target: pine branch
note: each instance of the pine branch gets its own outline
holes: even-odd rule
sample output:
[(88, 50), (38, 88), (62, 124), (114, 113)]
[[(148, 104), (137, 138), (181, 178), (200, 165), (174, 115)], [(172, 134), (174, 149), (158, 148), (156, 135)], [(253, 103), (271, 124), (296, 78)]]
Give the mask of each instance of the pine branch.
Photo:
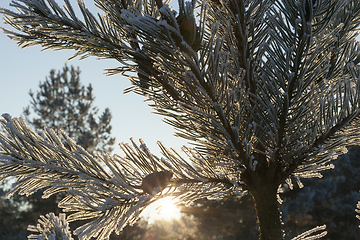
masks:
[[(158, 199), (169, 195), (174, 196), (183, 201), (190, 202), (203, 197), (215, 198), (222, 195), (235, 194), (243, 194), (241, 188), (234, 178), (229, 178), (222, 167), (216, 167), (208, 160), (203, 158), (199, 159), (199, 153), (188, 149), (184, 149), (197, 168), (195, 168), (175, 153), (172, 153), (159, 143), (165, 158), (158, 158), (151, 153), (143, 142), (138, 147), (132, 140), (132, 146), (125, 144), (120, 145), (126, 157), (102, 155), (93, 156), (78, 146), (60, 130), (58, 136), (53, 130), (46, 128), (44, 132), (45, 139), (30, 129), (22, 118), (16, 119), (4, 113), (1, 123), (7, 132), (9, 137), (1, 134), (0, 141), (2, 151), (0, 155), (0, 179), (12, 176), (19, 177), (10, 195), (16, 192), (23, 194), (30, 195), (40, 189), (47, 188), (44, 192), (44, 197), (48, 197), (58, 192), (66, 192), (67, 196), (58, 205), (67, 212), (73, 212), (66, 220), (71, 221), (89, 219), (88, 223), (78, 228), (75, 232), (82, 239), (93, 237), (100, 239), (108, 237), (112, 231), (119, 233), (126, 224), (134, 222), (144, 208)], [(163, 184), (154, 182), (150, 183), (149, 176), (160, 171), (171, 171), (173, 177)], [(60, 138), (64, 138), (68, 146), (66, 148)]]
[[(95, 18), (86, 8), (82, 2), (79, 2), (79, 7), (83, 15), (85, 22), (82, 21), (75, 16), (74, 11), (69, 1), (65, 0), (65, 6), (66, 12), (53, 1), (47, 1), (51, 8), (47, 6), (45, 1), (33, 1), (21, 0), (19, 1), (13, 1), (11, 5), (19, 10), (19, 14), (6, 9), (0, 9), (0, 12), (5, 15), (5, 22), (9, 24), (17, 30), (25, 33), (23, 34), (5, 29), (2, 29), (5, 34), (11, 35), (11, 39), (18, 41), (18, 45), (22, 47), (27, 47), (35, 45), (41, 45), (45, 49), (53, 49), (57, 50), (64, 49), (72, 49), (77, 52), (72, 58), (82, 55), (84, 58), (90, 55), (94, 55), (100, 57), (108, 57), (117, 59), (122, 61), (119, 57), (119, 52), (128, 53), (132, 50), (117, 37), (115, 32), (111, 31), (106, 19), (100, 17), (100, 24)], [(19, 4), (21, 1), (24, 5)]]
[[(291, 239), (292, 240), (310, 240), (319, 239), (327, 235), (327, 231), (325, 231), (326, 227), (326, 225), (322, 225), (324, 226), (318, 226), (303, 233)], [(318, 233), (318, 231), (323, 231), (320, 233)]]
[[(335, 156), (339, 155), (346, 152), (345, 146), (351, 145), (351, 141), (356, 141), (354, 138), (353, 133), (359, 129), (360, 127), (357, 122), (359, 121), (360, 112), (359, 110), (349, 115), (330, 129), (324, 134), (319, 136), (313, 143), (312, 145), (308, 147), (306, 151), (302, 154), (303, 155), (294, 161), (295, 162), (290, 163), (283, 173), (282, 173), (280, 178), (280, 182), (284, 181), (292, 173), (297, 172), (296, 169), (303, 164), (309, 164), (305, 162), (309, 160), (309, 155), (315, 159), (317, 154), (321, 156), (324, 152), (323, 146), (330, 145), (328, 148), (332, 145), (338, 146), (339, 144), (338, 138), (344, 139), (352, 137), (352, 139), (346, 144), (343, 143), (340, 148), (341, 148), (336, 154)], [(308, 168), (299, 168), (300, 172), (302, 171), (307, 172), (303, 175), (312, 174), (318, 170), (313, 168), (313, 171), (308, 171)], [(349, 131), (349, 136), (347, 136), (345, 128), (349, 127), (350, 122), (354, 125), (355, 129)], [(330, 159), (320, 161), (317, 158), (317, 162), (320, 168), (321, 164), (319, 163), (326, 163)]]
[(69, 225), (66, 219), (66, 215), (64, 214), (59, 214), (59, 217), (55, 216), (54, 213), (50, 213), (45, 216), (40, 216), (39, 222), (36, 226), (32, 225), (29, 225), (27, 229), (28, 231), (33, 232), (32, 234), (28, 236), (28, 240), (43, 240), (54, 239), (69, 240), (73, 240), (70, 230)]

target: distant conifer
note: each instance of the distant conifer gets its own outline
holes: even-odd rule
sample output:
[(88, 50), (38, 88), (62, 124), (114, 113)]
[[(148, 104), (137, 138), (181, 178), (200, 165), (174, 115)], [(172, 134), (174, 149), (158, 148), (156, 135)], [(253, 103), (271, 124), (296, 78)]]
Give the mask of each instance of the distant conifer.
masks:
[[(54, 129), (61, 129), (79, 145), (89, 152), (98, 152), (109, 153), (113, 150), (112, 146), (116, 140), (110, 136), (112, 128), (110, 124), (112, 116), (108, 108), (97, 118), (98, 108), (93, 106), (95, 97), (93, 96), (91, 83), (86, 88), (81, 84), (80, 79), (81, 70), (65, 66), (62, 71), (56, 72), (55, 70), (51, 70), (49, 75), (44, 82), (40, 82), (38, 91), (34, 93), (30, 90), (29, 94), (32, 98), (30, 105), (24, 109), (24, 114), (28, 122), (40, 133), (46, 127)], [(30, 109), (34, 110), (32, 114)]]

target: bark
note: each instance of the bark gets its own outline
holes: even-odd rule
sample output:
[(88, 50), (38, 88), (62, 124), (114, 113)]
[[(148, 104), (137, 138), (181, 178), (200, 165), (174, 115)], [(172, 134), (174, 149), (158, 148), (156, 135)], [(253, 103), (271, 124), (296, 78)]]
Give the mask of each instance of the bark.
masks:
[(260, 240), (284, 240), (284, 235), (282, 230), (282, 226), (279, 209), (277, 198), (277, 187), (271, 186), (274, 182), (263, 182), (262, 186), (256, 190), (250, 191), (253, 199), (257, 216), (257, 223), (259, 228), (260, 236)]

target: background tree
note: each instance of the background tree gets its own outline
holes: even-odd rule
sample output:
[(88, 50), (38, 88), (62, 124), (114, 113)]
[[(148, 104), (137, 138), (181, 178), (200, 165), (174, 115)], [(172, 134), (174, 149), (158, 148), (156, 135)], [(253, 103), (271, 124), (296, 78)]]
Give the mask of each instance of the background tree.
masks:
[(360, 198), (359, 188), (360, 178), (358, 177), (360, 169), (360, 146), (350, 146), (348, 153), (340, 156), (332, 162), (336, 168), (325, 172), (323, 178), (317, 179), (304, 179), (303, 183), (305, 187), (301, 189), (295, 186), (293, 191), (287, 190), (282, 195), (284, 202), (281, 208), (283, 215), (283, 219), (286, 226), (289, 237), (293, 237), (309, 228), (310, 226), (326, 224), (328, 233), (324, 239), (334, 240), (337, 239), (351, 240), (360, 238), (360, 230), (358, 227), (359, 223), (353, 212), (357, 202)]
[[(214, 200), (201, 199), (196, 201), (188, 207), (184, 206), (181, 208), (183, 213), (190, 217), (197, 227), (199, 233), (204, 236), (203, 239), (242, 239), (247, 240), (256, 239), (259, 234), (256, 224), (256, 214), (251, 196), (247, 195), (241, 198), (229, 198)], [(199, 239), (197, 235), (195, 235), (194, 239)]]
[[(97, 118), (98, 108), (93, 106), (94, 97), (92, 91), (92, 87), (90, 83), (87, 87), (81, 85), (80, 78), (81, 71), (71, 66), (69, 69), (66, 65), (62, 70), (58, 72), (51, 70), (49, 75), (44, 82), (40, 82), (39, 86), (40, 90), (35, 93), (30, 90), (29, 94), (31, 97), (31, 105), (24, 109), (24, 113), (30, 125), (40, 132), (46, 127), (64, 130), (68, 136), (90, 153), (95, 152), (109, 153), (114, 149), (111, 147), (115, 142), (115, 138), (110, 137), (111, 131), (111, 115), (110, 110), (106, 108), (102, 115)], [(35, 115), (31, 120), (30, 106)]]
[[(199, 1), (200, 13), (195, 15), (196, 0), (189, 2), (179, 1), (179, 15), (163, 1), (95, 0), (96, 5), (105, 13), (96, 17), (87, 10), (83, 2), (78, 2), (84, 21), (77, 17), (68, 0), (63, 9), (51, 0), (16, 0), (12, 2), (18, 11), (1, 10), (15, 31), (4, 30), (23, 47), (38, 44), (48, 49), (74, 49), (78, 55), (117, 59), (123, 66), (108, 71), (112, 74), (123, 73), (130, 77), (134, 87), (129, 89), (146, 97), (156, 111), (166, 117), (166, 122), (175, 127), (177, 135), (195, 143), (195, 148), (183, 148), (192, 164), (188, 163), (175, 152), (159, 143), (164, 158), (152, 155), (143, 142), (120, 145), (126, 156), (91, 155), (80, 148), (62, 131), (57, 134), (49, 128), (44, 130), (45, 140), (29, 129), (24, 121), (4, 113), (1, 122), (11, 137), (1, 136), (2, 151), (0, 177), (12, 175), (20, 177), (13, 191), (28, 195), (45, 186), (50, 188), (44, 192), (45, 197), (62, 190), (68, 194), (58, 205), (66, 211), (75, 212), (66, 217), (70, 221), (89, 218), (89, 222), (74, 231), (82, 239), (109, 237), (112, 231), (119, 233), (125, 225), (135, 222), (142, 210), (156, 199), (172, 195), (180, 202), (190, 202), (206, 197), (212, 199), (250, 194), (254, 202), (261, 240), (284, 238), (279, 210), (278, 195), (281, 185), (285, 182), (291, 187), (294, 177), (301, 187), (300, 178), (321, 177), (320, 171), (331, 168), (330, 161), (347, 151), (346, 146), (360, 143), (360, 108), (359, 45), (356, 36), (360, 21), (360, 2), (356, 0), (343, 1), (307, 0), (249, 0)], [(317, 227), (295, 239), (314, 234), (325, 227)], [(153, 186), (153, 192), (144, 191), (143, 185)], [(144, 182), (150, 174), (155, 182)], [(162, 178), (167, 175), (171, 171), (172, 179)], [(66, 147), (61, 143), (60, 138), (66, 140)], [(165, 187), (165, 180), (171, 180)], [(324, 236), (324, 231), (316, 237)]]

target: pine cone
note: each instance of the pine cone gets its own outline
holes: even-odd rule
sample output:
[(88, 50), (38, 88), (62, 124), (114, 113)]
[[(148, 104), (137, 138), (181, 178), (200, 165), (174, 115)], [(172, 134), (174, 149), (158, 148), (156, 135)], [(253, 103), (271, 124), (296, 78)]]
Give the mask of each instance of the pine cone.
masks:
[(177, 21), (180, 28), (181, 35), (182, 35), (184, 40), (190, 45), (195, 52), (199, 50), (200, 48), (200, 43), (201, 43), (199, 27), (196, 24), (195, 18), (192, 16), (182, 15), (182, 14), (177, 17)]
[(167, 187), (168, 185), (169, 180), (172, 178), (173, 174), (172, 172), (165, 170), (166, 171), (154, 172), (148, 175), (143, 179), (142, 183), (141, 188), (144, 192), (145, 193), (154, 195), (155, 194), (161, 191)]

